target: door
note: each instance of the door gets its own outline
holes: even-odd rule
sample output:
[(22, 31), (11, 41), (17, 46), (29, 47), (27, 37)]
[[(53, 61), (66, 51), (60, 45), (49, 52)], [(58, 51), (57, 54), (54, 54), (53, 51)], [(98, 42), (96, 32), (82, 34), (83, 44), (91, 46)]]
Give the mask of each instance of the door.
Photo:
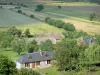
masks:
[(32, 68), (35, 68), (35, 63), (32, 63)]

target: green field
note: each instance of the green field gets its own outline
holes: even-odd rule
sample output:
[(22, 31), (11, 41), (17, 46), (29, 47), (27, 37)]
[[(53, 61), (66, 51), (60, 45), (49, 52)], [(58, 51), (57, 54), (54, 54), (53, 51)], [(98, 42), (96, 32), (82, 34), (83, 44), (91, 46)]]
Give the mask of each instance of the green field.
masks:
[(89, 72), (85, 69), (81, 70), (83, 71), (77, 72), (74, 71), (70, 72), (62, 71), (64, 72), (60, 71), (59, 72), (57, 67), (48, 67), (50, 68), (39, 69), (38, 71), (44, 74), (45, 75), (100, 75), (100, 68), (97, 67), (98, 71), (94, 72)]
[(42, 23), (34, 19), (32, 19), (21, 14), (19, 14), (15, 12), (11, 11), (7, 9), (0, 9), (0, 27), (4, 27), (15, 26), (25, 25), (32, 24), (38, 24)]

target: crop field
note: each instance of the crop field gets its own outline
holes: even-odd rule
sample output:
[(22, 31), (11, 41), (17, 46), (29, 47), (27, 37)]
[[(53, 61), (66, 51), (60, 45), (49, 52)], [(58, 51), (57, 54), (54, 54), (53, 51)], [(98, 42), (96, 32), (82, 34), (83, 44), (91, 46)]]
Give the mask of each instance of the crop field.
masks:
[(36, 24), (40, 24), (41, 22), (34, 19), (32, 19), (21, 14), (19, 14), (15, 12), (11, 11), (7, 9), (0, 9), (0, 27), (5, 27), (14, 26), (25, 25), (34, 24), (32, 25)]
[(62, 9), (61, 10), (56, 7), (58, 6), (54, 7), (56, 6), (47, 6), (44, 10), (44, 12), (52, 12), (56, 13), (63, 14), (70, 16), (77, 17), (85, 19), (89, 20), (87, 19), (89, 19), (89, 15), (92, 13), (95, 13), (97, 16), (95, 20), (98, 21), (100, 21), (100, 12), (99, 14), (100, 10), (100, 6), (70, 6), (62, 7)]

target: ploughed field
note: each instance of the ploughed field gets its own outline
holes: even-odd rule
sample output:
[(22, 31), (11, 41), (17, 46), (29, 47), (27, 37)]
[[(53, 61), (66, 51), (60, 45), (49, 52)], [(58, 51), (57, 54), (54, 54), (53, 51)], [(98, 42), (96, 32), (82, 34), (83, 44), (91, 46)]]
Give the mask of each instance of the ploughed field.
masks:
[(25, 25), (29, 25), (33, 24), (31, 25), (36, 24), (40, 24), (41, 22), (34, 19), (31, 19), (31, 18), (21, 14), (15, 12), (7, 9), (0, 9), (0, 27), (4, 27), (15, 26)]

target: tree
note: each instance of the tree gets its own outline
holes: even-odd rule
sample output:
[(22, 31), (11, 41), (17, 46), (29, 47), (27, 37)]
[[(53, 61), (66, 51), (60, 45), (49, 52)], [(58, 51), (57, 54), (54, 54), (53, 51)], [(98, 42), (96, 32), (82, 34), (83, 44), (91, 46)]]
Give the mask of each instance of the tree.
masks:
[(53, 49), (53, 45), (51, 41), (49, 40), (45, 41), (47, 42), (42, 42), (40, 45), (41, 52), (42, 51), (52, 51)]
[(41, 75), (39, 73), (31, 69), (23, 68), (22, 68), (18, 71), (18, 75)]
[(11, 34), (7, 34), (6, 32), (0, 32), (0, 45), (1, 47), (6, 49), (7, 47), (11, 47), (11, 43), (14, 38), (13, 37)]
[(13, 36), (18, 35), (20, 37), (22, 33), (21, 30), (18, 29), (14, 26), (12, 27), (7, 30), (7, 33), (13, 35)]
[(38, 6), (37, 4), (35, 11), (38, 11), (39, 12), (43, 10), (44, 8), (45, 7), (41, 4), (39, 4)]
[(16, 11), (21, 14), (22, 14), (22, 11), (20, 10)]
[(58, 8), (61, 9), (61, 7), (62, 6), (58, 5)]
[(96, 43), (100, 45), (100, 35), (97, 35), (95, 41), (96, 39)]
[(6, 57), (7, 56), (0, 55), (0, 75), (13, 75), (17, 74), (16, 66), (17, 65)]
[(98, 44), (92, 43), (89, 48), (85, 50), (85, 59), (87, 59), (87, 61), (89, 64), (96, 63), (100, 62), (100, 46)]
[(34, 18), (34, 15), (30, 15), (30, 18)]
[[(55, 58), (57, 62), (57, 64), (60, 70), (69, 70), (73, 69), (74, 70), (78, 68), (77, 66), (78, 64), (78, 57), (80, 52), (77, 46), (76, 41), (77, 40), (73, 40), (67, 39), (68, 40), (64, 39), (60, 42), (58, 43), (57, 44), (55, 48), (56, 52), (55, 50)], [(62, 59), (63, 59), (63, 60), (62, 61)]]
[(70, 23), (67, 23), (63, 25), (63, 28), (68, 31), (75, 31), (75, 26), (74, 25)]
[(91, 16), (89, 17), (90, 21), (92, 21), (96, 18), (96, 14), (94, 13), (89, 15)]
[(29, 29), (26, 29), (25, 32), (24, 32), (26, 37), (29, 37), (30, 33)]
[(61, 28), (63, 28), (63, 26), (65, 23), (64, 22), (60, 20), (56, 20), (56, 21), (55, 25), (56, 23), (56, 27)]
[(34, 39), (33, 41), (27, 44), (27, 49), (29, 53), (31, 53), (35, 51), (38, 51), (39, 48), (36, 41)]
[(15, 39), (12, 44), (12, 47), (13, 51), (17, 52), (19, 54), (19, 56), (21, 52), (25, 51), (26, 47), (26, 44), (24, 39)]

